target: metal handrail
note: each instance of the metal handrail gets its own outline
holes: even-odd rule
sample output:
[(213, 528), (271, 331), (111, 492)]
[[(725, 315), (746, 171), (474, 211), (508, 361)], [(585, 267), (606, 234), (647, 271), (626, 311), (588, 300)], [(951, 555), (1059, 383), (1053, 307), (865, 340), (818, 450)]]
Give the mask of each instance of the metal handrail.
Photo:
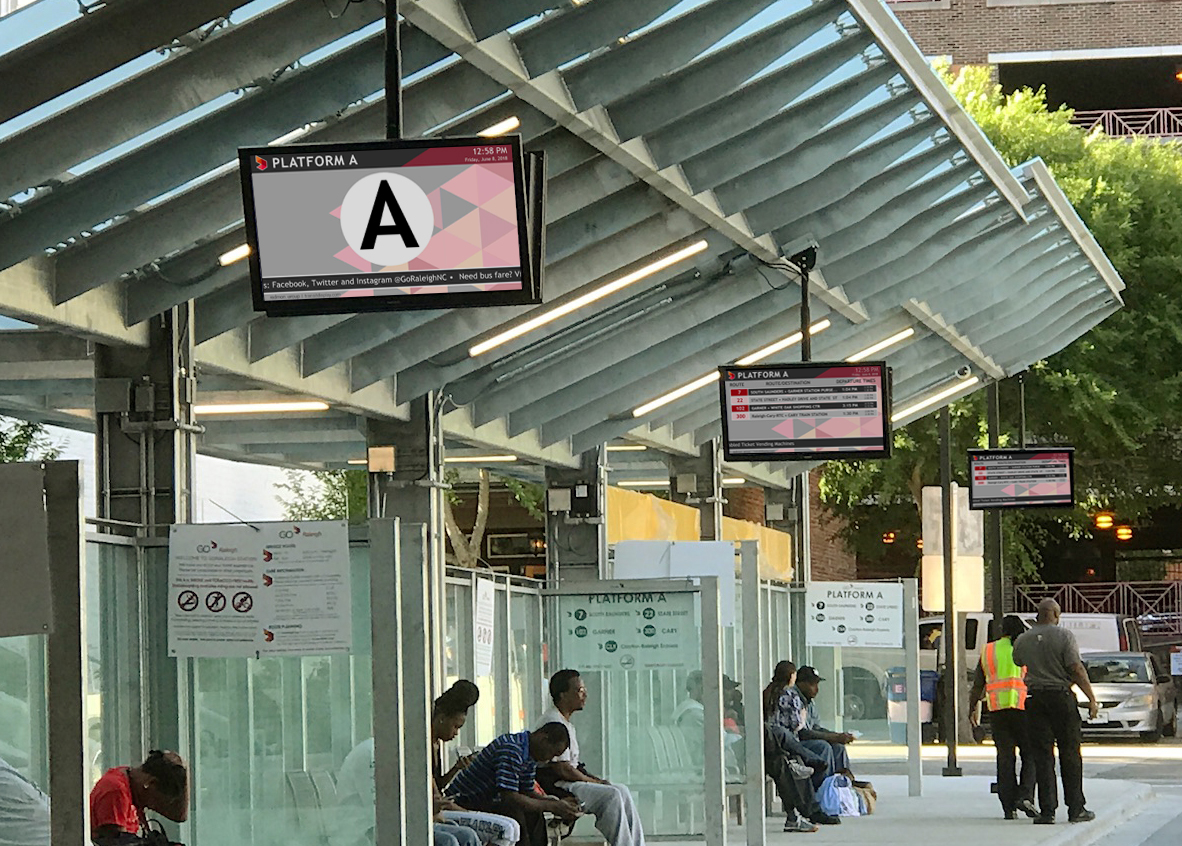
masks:
[(1115, 137), (1142, 137), (1176, 139), (1182, 138), (1182, 108), (1157, 108), (1118, 109), (1100, 110), (1081, 110), (1075, 111), (1071, 122), (1090, 131), (1098, 127), (1107, 135)]

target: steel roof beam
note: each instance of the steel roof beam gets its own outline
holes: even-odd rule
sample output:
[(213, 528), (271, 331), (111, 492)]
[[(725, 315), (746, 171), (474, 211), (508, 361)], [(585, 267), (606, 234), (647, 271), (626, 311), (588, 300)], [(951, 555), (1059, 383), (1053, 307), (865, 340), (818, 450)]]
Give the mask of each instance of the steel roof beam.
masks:
[[(725, 144), (781, 114), (811, 89), (829, 79), (835, 71), (855, 61), (873, 43), (866, 39), (847, 37), (825, 46), (814, 53), (746, 86), (721, 101), (704, 105), (691, 99), (679, 116), (669, 122), (651, 127), (644, 137), (654, 159), (660, 167), (670, 166), (702, 154), (713, 147)], [(636, 130), (642, 126), (634, 120)]]
[(532, 76), (548, 72), (583, 56), (601, 51), (604, 45), (613, 43), (652, 22), (678, 5), (679, 0), (597, 0), (593, 7), (591, 3), (567, 8), (560, 14), (552, 14), (538, 23), (514, 35), (514, 40), (525, 64)]
[(609, 111), (620, 139), (626, 140), (642, 135), (656, 137), (662, 128), (680, 126), (685, 129), (695, 126), (694, 120), (708, 119), (720, 109), (733, 116), (737, 124), (746, 125), (745, 110), (763, 100), (763, 117), (786, 105), (860, 53), (872, 42), (867, 36), (851, 33), (787, 65), (792, 70), (775, 70), (762, 79), (753, 78), (825, 28), (834, 24), (844, 11), (841, 3), (816, 3), (745, 38), (668, 75), (644, 83), (638, 90), (611, 104)]
[(633, 408), (715, 369), (719, 363), (733, 360), (782, 337), (790, 330), (793, 310), (771, 309), (768, 303), (778, 301), (774, 291), (748, 302), (708, 323), (643, 350), (636, 356), (588, 378), (553, 390), (543, 397), (510, 413), (508, 430), (515, 432), (539, 428), (544, 443), (566, 437), (586, 426), (586, 422), (630, 414)]
[(363, 419), (352, 415), (335, 414), (307, 417), (294, 417), (290, 415), (264, 418), (255, 416), (245, 419), (232, 420), (227, 418), (203, 420), (202, 424), (206, 431), (201, 437), (204, 442), (245, 443), (266, 442), (270, 440), (289, 442), (310, 442), (311, 436), (326, 437), (331, 440), (341, 440), (362, 434), (364, 424)]
[[(611, 213), (594, 205), (578, 212), (564, 222), (549, 228), (547, 235), (547, 287), (553, 290), (553, 269), (565, 258), (569, 258), (611, 236), (653, 220), (662, 220), (665, 228), (676, 224), (661, 214), (669, 202), (656, 196), (644, 184), (632, 181), (633, 187), (609, 198)], [(440, 319), (450, 322), (460, 319), (459, 315), (437, 310), (394, 314), (357, 315), (335, 327), (304, 342), (304, 367), (307, 374), (371, 350), (386, 342), (397, 343), (400, 336)], [(577, 194), (569, 184), (566, 190), (551, 190), (577, 201), (576, 196), (588, 201), (594, 193)], [(456, 339), (454, 334), (446, 332), (438, 337)], [(675, 208), (672, 216), (684, 214)], [(437, 326), (431, 329), (437, 334), (441, 329)]]
[(244, 4), (242, 0), (187, 0), (183, 3), (160, 3), (155, 0), (121, 0), (112, 2), (55, 29), (0, 56), (0, 90), (6, 93), (0, 104), (0, 124), (85, 83), (206, 23), (229, 14), (235, 8)]
[(240, 99), (197, 122), (160, 137), (123, 156), (22, 205), (20, 213), (0, 225), (0, 268), (8, 267), (42, 248), (47, 248), (234, 159), (238, 146), (273, 139), (294, 125), (318, 119), (372, 92), (381, 85), (384, 41), (379, 34), (311, 66), (285, 74), (274, 83)]
[(407, 410), (395, 401), (393, 380), (381, 381), (358, 391), (351, 390), (347, 368), (342, 366), (305, 378), (300, 371), (298, 356), (295, 351), (273, 356), (258, 362), (251, 362), (247, 353), (246, 330), (238, 329), (198, 344), (196, 354), (203, 371), (233, 374), (243, 377), (260, 386), (268, 386), (286, 392), (321, 399), (344, 410), (390, 419), (406, 419)]
[(54, 268), (52, 260), (45, 256), (36, 256), (0, 272), (0, 313), (46, 328), (55, 328), (106, 343), (146, 346), (148, 342), (147, 326), (127, 327), (123, 318), (123, 305), (117, 291), (110, 288), (95, 290), (64, 305), (54, 303)]
[[(750, 174), (771, 163), (778, 163), (782, 170), (784, 160), (793, 150), (823, 133), (830, 124), (880, 90), (898, 72), (892, 67), (884, 64), (826, 90), (763, 121), (753, 128), (729, 138), (710, 138), (711, 146), (703, 152), (680, 161), (680, 169), (695, 192), (711, 189)], [(911, 95), (903, 94), (871, 104), (835, 127), (835, 134), (846, 138), (849, 149), (873, 136), (904, 114), (918, 102)], [(839, 149), (830, 154), (831, 160), (839, 157), (843, 150)]]
[[(666, 252), (675, 245), (691, 244), (690, 237), (707, 238), (720, 253), (725, 248), (722, 237), (693, 228), (698, 222), (681, 213), (667, 217), (653, 217), (616, 238), (599, 242), (583, 253), (547, 267), (547, 285), (552, 297), (544, 306), (528, 310), (515, 307), (457, 311), (445, 316), (446, 332), (439, 326), (422, 327), (411, 336), (390, 341), (354, 358), (352, 362), (354, 385), (361, 385), (396, 373), (450, 350), (456, 350), (456, 358), (465, 357), (468, 346), (508, 321), (522, 320), (552, 308), (564, 300), (591, 290), (615, 276), (647, 264), (656, 251)], [(640, 284), (651, 287), (679, 274), (683, 268), (672, 268), (650, 277)], [(554, 332), (584, 317), (577, 313), (551, 324)], [(528, 337), (506, 345), (502, 354), (535, 340)]]
[(594, 60), (574, 65), (563, 74), (577, 111), (614, 102), (631, 94), (647, 82), (682, 69), (716, 44), (721, 37), (741, 28), (779, 0), (743, 0), (743, 2), (704, 3), (619, 45), (614, 43)]
[(130, 140), (152, 128), (235, 89), (246, 87), (312, 52), (383, 17), (383, 5), (373, 0), (349, 6), (348, 13), (332, 19), (323, 5), (299, 1), (284, 3), (247, 22), (216, 30), (207, 39), (130, 78), (81, 101), (13, 135), (0, 143), (0, 198), (46, 182), (76, 165)]
[[(811, 190), (811, 182), (790, 187), (787, 191), (780, 191), (781, 185), (760, 187), (753, 183), (746, 186), (751, 191), (744, 214), (753, 227), (761, 231), (777, 229), (821, 233), (839, 231), (854, 222), (870, 217), (875, 211), (889, 205), (909, 188), (935, 172), (957, 157), (964, 158), (958, 147), (950, 142), (935, 144), (917, 154), (901, 157), (901, 153), (910, 153), (924, 141), (923, 133), (900, 132), (889, 137), (895, 142), (888, 145), (873, 145), (870, 153), (863, 153), (850, 162), (848, 181), (838, 182), (838, 170), (812, 180), (832, 187), (828, 192)], [(779, 192), (767, 199), (761, 198), (773, 191)], [(790, 180), (797, 181), (793, 175), (785, 174)]]
[(472, 424), (469, 408), (458, 408), (445, 413), (442, 418), (442, 429), (448, 437), (461, 440), (473, 447), (491, 452), (510, 452), (522, 459), (545, 465), (575, 468), (580, 466), (579, 453), (573, 453), (565, 442), (542, 444), (534, 431), (511, 437), (507, 431), (504, 418), (479, 427)]
[[(539, 385), (564, 386), (574, 384), (605, 369), (626, 362), (642, 351), (685, 333), (728, 313), (753, 299), (761, 299), (763, 309), (770, 309), (772, 300), (762, 279), (754, 271), (738, 276), (726, 277), (691, 295), (678, 299), (638, 319), (621, 324), (617, 329), (598, 336), (592, 346), (573, 341), (564, 354), (537, 367), (529, 367), (528, 361), (511, 360), (504, 365), (492, 368), (491, 377), (498, 370), (523, 367), (521, 374), (498, 384), (482, 393), (473, 403), (475, 420), (482, 423), (510, 413), (527, 405), (536, 397)], [(677, 297), (676, 289), (667, 289), (661, 296)]]
[[(756, 237), (741, 219), (725, 216), (710, 195), (694, 195), (679, 173), (659, 172), (653, 159), (639, 139), (621, 145), (605, 109), (599, 108), (579, 114), (561, 73), (553, 72), (536, 79), (530, 78), (509, 35), (502, 33), (477, 42), (455, 0), (421, 0), (405, 9), (404, 13), (411, 22), (527, 102), (592, 145), (681, 206), (708, 226), (745, 249), (769, 261), (780, 258), (775, 245), (765, 238)], [(864, 312), (827, 287), (819, 272), (813, 282), (817, 297), (855, 322), (866, 319)]]
[[(866, 295), (857, 284), (867, 277), (875, 291), (881, 289), (875, 278), (906, 279), (928, 267), (957, 245), (953, 236), (945, 234), (958, 230), (967, 231), (969, 237), (997, 223), (1000, 217), (1013, 212), (1003, 206), (987, 205), (963, 221), (956, 218), (996, 193), (994, 187), (986, 181), (955, 194), (918, 214), (888, 214), (889, 220), (868, 222), (869, 233), (857, 225), (826, 236), (840, 257), (825, 264), (829, 273), (851, 291), (858, 291), (859, 300)], [(859, 235), (851, 253), (841, 238)], [(922, 184), (913, 192), (924, 193)]]
[[(956, 147), (940, 137), (942, 127), (930, 114), (913, 124), (866, 145), (842, 159), (817, 162), (796, 175), (781, 193), (750, 205), (744, 211), (744, 216), (755, 231), (771, 231), (777, 228), (800, 224), (807, 232), (808, 226), (799, 222), (810, 216), (850, 198), (860, 196), (863, 190), (872, 191), (880, 184), (878, 177), (887, 182), (903, 178), (903, 169), (931, 167), (940, 155), (945, 160), (950, 159)], [(798, 151), (797, 162), (807, 162), (816, 154), (807, 143), (804, 149)], [(929, 139), (935, 140), (931, 148), (907, 157)], [(785, 214), (795, 215), (791, 222), (784, 219)]]

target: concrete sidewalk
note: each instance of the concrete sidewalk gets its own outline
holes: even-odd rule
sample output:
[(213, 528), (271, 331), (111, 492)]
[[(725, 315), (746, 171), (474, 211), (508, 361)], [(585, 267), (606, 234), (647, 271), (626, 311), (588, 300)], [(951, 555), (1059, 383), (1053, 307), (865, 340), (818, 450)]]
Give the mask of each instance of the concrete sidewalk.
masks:
[[(768, 842), (779, 845), (791, 841), (882, 846), (909, 846), (954, 844), (958, 846), (1063, 846), (1085, 846), (1112, 832), (1115, 828), (1144, 809), (1154, 795), (1149, 785), (1126, 781), (1099, 779), (1084, 780), (1088, 806), (1098, 817), (1091, 823), (1071, 824), (1066, 821), (1066, 809), (1061, 806), (1054, 826), (1036, 826), (1022, 814), (1017, 821), (1004, 821), (998, 799), (989, 792), (991, 777), (971, 776), (956, 778), (924, 777), (922, 797), (908, 798), (906, 776), (880, 775), (870, 777), (880, 798), (874, 815), (860, 818), (844, 818), (838, 826), (824, 826), (815, 834), (783, 834), (783, 816), (778, 813), (767, 820)], [(744, 831), (733, 828), (728, 833), (728, 843), (734, 846), (745, 843)], [(778, 799), (773, 808), (779, 810)]]

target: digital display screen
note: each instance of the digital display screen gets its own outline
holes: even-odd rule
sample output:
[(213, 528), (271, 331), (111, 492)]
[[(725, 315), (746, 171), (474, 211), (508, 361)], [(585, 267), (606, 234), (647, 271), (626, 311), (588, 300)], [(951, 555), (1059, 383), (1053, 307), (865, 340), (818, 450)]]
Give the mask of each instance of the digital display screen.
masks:
[(884, 362), (834, 363), (807, 362), (782, 365), (736, 366), (720, 368), (724, 454), (728, 460), (766, 461), (771, 460), (825, 460), (835, 458), (877, 458), (889, 456), (891, 445), (889, 371)]
[(538, 303), (540, 299), (530, 268), (520, 139), (514, 136), (491, 139), (445, 139), (242, 148), (239, 153), (255, 308), (271, 314), (303, 314)]
[(1037, 449), (994, 450), (968, 451), (970, 509), (1049, 507), (1070, 507), (1074, 505), (1073, 486), (1073, 448), (1053, 447)]

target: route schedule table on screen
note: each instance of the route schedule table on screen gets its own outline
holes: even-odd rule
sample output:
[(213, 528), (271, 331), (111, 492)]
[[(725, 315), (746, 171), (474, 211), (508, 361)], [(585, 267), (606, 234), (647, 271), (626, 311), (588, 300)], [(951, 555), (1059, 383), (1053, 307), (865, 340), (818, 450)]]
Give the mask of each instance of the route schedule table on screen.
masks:
[(1070, 507), (1073, 503), (1073, 450), (1064, 448), (981, 451), (969, 451), (970, 483), (970, 507), (978, 509), (1009, 507)]
[(799, 460), (819, 454), (828, 459), (845, 455), (866, 458), (889, 455), (889, 380), (884, 363), (855, 364), (806, 363), (802, 364), (721, 368), (725, 452), (729, 460), (766, 458)]

